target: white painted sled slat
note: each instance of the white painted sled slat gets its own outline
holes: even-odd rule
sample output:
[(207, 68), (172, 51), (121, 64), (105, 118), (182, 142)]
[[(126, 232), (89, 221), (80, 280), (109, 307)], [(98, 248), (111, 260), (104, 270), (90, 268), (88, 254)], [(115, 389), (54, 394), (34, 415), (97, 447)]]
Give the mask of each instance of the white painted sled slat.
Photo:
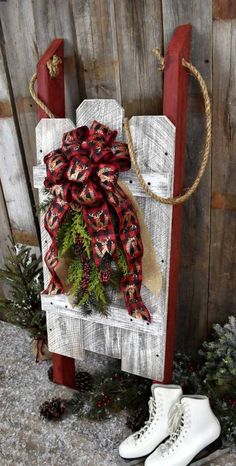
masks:
[(121, 351), (122, 337), (120, 328), (98, 323), (91, 321), (83, 321), (83, 329), (84, 349), (109, 356), (114, 358), (121, 359)]
[(154, 316), (151, 325), (142, 320), (131, 319), (127, 311), (124, 307), (118, 307), (111, 305), (109, 309), (109, 316), (105, 317), (97, 313), (90, 316), (85, 316), (79, 307), (72, 307), (68, 301), (67, 296), (62, 294), (57, 296), (43, 295), (41, 296), (42, 306), (43, 309), (49, 312), (60, 312), (73, 317), (76, 319), (80, 319), (101, 324), (132, 330), (136, 329), (139, 331), (152, 334), (162, 335), (163, 321), (162, 315), (160, 313)]
[(163, 380), (163, 353), (161, 347), (162, 343), (158, 335), (152, 335), (136, 331), (132, 331), (122, 330), (122, 356), (121, 369), (127, 372), (153, 379)]
[[(34, 185), (35, 187), (39, 187), (39, 202), (42, 203), (46, 196), (43, 189), (44, 185), (43, 183), (46, 173), (45, 165), (43, 161), (44, 156), (48, 154), (51, 151), (56, 149), (61, 146), (62, 138), (64, 132), (72, 130), (75, 127), (72, 121), (68, 119), (41, 119), (36, 128), (36, 140), (37, 160), (40, 165), (39, 165), (44, 173), (44, 175), (39, 186)], [(42, 246), (42, 256), (44, 257), (48, 248), (51, 244), (51, 240), (50, 236), (44, 227), (44, 216), (43, 212), (40, 216), (41, 244)], [(44, 261), (43, 262), (44, 288), (46, 288), (49, 282), (50, 278), (50, 273)]]
[(122, 141), (123, 137), (123, 129), (124, 109), (120, 106), (116, 100), (112, 99), (88, 99), (83, 101), (77, 109), (76, 114), (76, 125), (81, 126), (85, 125), (90, 127), (94, 120), (98, 121), (103, 124), (109, 126), (109, 128), (118, 131), (117, 139)]
[(61, 118), (53, 119), (44, 118), (39, 121), (36, 127), (36, 139), (37, 161), (38, 164), (43, 164), (43, 157), (51, 151), (61, 147), (63, 134), (75, 128), (74, 123), (69, 119), (65, 119)]
[[(141, 173), (146, 183), (148, 183), (150, 187), (154, 193), (164, 197), (166, 196), (169, 190), (170, 180), (170, 174), (146, 173)], [(143, 190), (139, 183), (135, 174), (131, 171), (120, 174), (119, 179), (125, 182), (128, 186), (133, 195), (139, 197), (149, 197)], [(46, 166), (41, 164), (34, 167), (33, 171), (34, 179), (34, 187), (39, 189), (42, 187), (46, 173)]]
[[(122, 343), (122, 367), (126, 371), (152, 378), (162, 380), (164, 366), (166, 343), (166, 332), (168, 301), (169, 270), (171, 238), (172, 216), (172, 206), (168, 205), (160, 204), (148, 197), (144, 198), (138, 197), (138, 201), (143, 211), (145, 222), (148, 226), (149, 232), (151, 236), (161, 270), (162, 278), (162, 287), (161, 292), (157, 299), (148, 289), (142, 286), (142, 297), (153, 317), (159, 314), (162, 319), (162, 326), (160, 334), (157, 333), (156, 337), (149, 336), (145, 337), (138, 332), (129, 332), (129, 339), (127, 331), (122, 334), (127, 336)], [(175, 145), (175, 126), (164, 116), (136, 116), (131, 118), (130, 123), (131, 133), (139, 165), (142, 171), (147, 170), (154, 174), (169, 174), (169, 183), (166, 190), (166, 197), (172, 196), (173, 190), (174, 157)], [(129, 343), (130, 351), (123, 351), (125, 349)], [(157, 350), (158, 346), (158, 357), (156, 356)]]
[(69, 315), (65, 315), (57, 311), (51, 312), (46, 312), (47, 319), (48, 341), (48, 347), (51, 352), (74, 358), (79, 359), (83, 359), (84, 355), (83, 340), (82, 321), (78, 319), (75, 319)]

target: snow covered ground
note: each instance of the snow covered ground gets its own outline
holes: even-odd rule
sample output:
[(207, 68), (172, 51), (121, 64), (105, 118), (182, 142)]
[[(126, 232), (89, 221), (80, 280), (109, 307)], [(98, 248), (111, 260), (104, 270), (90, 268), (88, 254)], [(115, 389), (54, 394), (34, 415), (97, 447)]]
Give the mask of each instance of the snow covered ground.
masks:
[[(0, 418), (0, 466), (114, 466), (121, 465), (117, 452), (117, 448), (121, 440), (131, 432), (125, 426), (126, 417), (124, 413), (103, 422), (94, 422), (78, 419), (75, 415), (71, 415), (58, 422), (49, 422), (39, 417), (39, 407), (42, 402), (53, 397), (71, 398), (73, 391), (67, 388), (56, 385), (48, 381), (47, 372), (50, 362), (35, 363), (31, 348), (31, 340), (27, 332), (4, 322), (0, 321), (0, 395), (1, 399)], [(88, 353), (84, 362), (79, 364), (81, 369), (86, 369), (90, 371), (105, 367), (106, 359), (92, 353)], [(236, 454), (228, 453), (213, 461), (205, 463), (205, 466), (236, 466)]]

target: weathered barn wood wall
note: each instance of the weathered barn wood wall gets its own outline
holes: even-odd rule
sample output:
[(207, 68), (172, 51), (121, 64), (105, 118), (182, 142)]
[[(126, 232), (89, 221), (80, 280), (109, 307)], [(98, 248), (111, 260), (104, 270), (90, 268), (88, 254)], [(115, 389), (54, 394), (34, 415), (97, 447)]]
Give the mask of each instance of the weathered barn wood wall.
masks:
[[(212, 98), (213, 112), (213, 138), (211, 162), (198, 191), (185, 206), (182, 248), (182, 258), (176, 346), (180, 349), (194, 350), (206, 335), (213, 322), (224, 322), (228, 315), (236, 312), (235, 282), (236, 278), (236, 106), (236, 2), (230, 0), (8, 0), (0, 2), (1, 21), (0, 106), (0, 175), (1, 179), (0, 196), (0, 263), (3, 262), (7, 235), (12, 230), (19, 241), (34, 245), (38, 242), (34, 206), (37, 202), (37, 195), (32, 186), (32, 168), (36, 160), (34, 131), (36, 123), (35, 106), (29, 95), (28, 83), (40, 56), (55, 37), (65, 38), (66, 100), (66, 117), (73, 119), (75, 109), (84, 98), (113, 98), (122, 103), (128, 116), (162, 114), (162, 77), (155, 57), (150, 50), (157, 45), (164, 50), (176, 25), (190, 22), (193, 26), (191, 59), (204, 76)], [(198, 88), (195, 82), (191, 82), (190, 91), (189, 122), (186, 171), (186, 185), (190, 183), (196, 173), (204, 121), (203, 108)]]

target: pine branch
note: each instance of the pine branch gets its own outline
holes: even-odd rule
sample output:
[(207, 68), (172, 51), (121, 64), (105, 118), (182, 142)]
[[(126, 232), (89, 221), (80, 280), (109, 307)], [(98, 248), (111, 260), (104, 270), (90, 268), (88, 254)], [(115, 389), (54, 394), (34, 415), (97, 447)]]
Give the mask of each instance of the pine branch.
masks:
[(80, 259), (76, 259), (71, 263), (68, 272), (68, 283), (72, 285), (70, 292), (71, 295), (76, 295), (77, 292), (79, 288), (83, 275), (83, 267), (81, 262)]
[(91, 254), (91, 240), (86, 228), (86, 226), (81, 212), (74, 212), (72, 225), (71, 228), (71, 234), (73, 239), (73, 243), (77, 242), (76, 241), (76, 236), (78, 235), (82, 238), (84, 245), (85, 251), (89, 258)]
[(119, 245), (117, 249), (117, 261), (116, 261), (118, 268), (122, 273), (123, 275), (127, 275), (129, 272), (128, 267), (123, 250), (121, 246)]

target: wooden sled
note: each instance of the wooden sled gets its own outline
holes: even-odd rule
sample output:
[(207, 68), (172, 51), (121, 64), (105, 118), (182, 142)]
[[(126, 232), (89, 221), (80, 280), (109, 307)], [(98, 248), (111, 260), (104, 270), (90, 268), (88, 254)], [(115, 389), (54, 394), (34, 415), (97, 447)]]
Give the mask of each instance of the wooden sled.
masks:
[[(158, 298), (143, 287), (142, 294), (145, 304), (152, 314), (151, 324), (130, 317), (123, 303), (117, 297), (112, 304), (109, 317), (105, 318), (97, 314), (84, 317), (78, 307), (73, 309), (65, 295), (48, 296), (42, 294), (42, 309), (46, 311), (49, 349), (53, 353), (54, 381), (71, 387), (75, 386), (74, 367), (74, 359), (82, 359), (86, 350), (121, 359), (122, 370), (165, 383), (171, 382), (175, 329), (175, 314), (178, 291), (182, 205), (174, 206), (160, 204), (154, 201), (143, 192), (134, 174), (132, 170), (119, 178), (126, 182), (142, 208), (145, 220), (151, 235), (162, 274), (162, 289)], [(191, 25), (186, 25), (177, 28), (168, 47), (165, 59), (163, 109), (163, 116), (135, 116), (130, 119), (131, 132), (143, 176), (154, 192), (164, 197), (179, 195), (183, 187), (186, 132), (188, 75), (181, 62), (182, 58), (189, 59)], [(34, 186), (39, 189), (40, 202), (43, 200), (43, 183), (45, 175), (44, 155), (60, 146), (63, 133), (72, 129), (76, 126), (90, 125), (94, 119), (118, 131), (119, 138), (124, 140), (123, 128), (124, 110), (115, 100), (84, 100), (76, 110), (76, 124), (64, 117), (64, 78), (63, 65), (60, 73), (54, 80), (49, 77), (46, 68), (46, 63), (55, 53), (63, 59), (63, 40), (57, 39), (51, 45), (39, 62), (37, 72), (39, 96), (58, 118), (53, 119), (43, 118), (45, 114), (40, 110), (38, 115), (41, 119), (36, 128), (37, 160), (38, 165), (34, 169)], [(44, 256), (51, 241), (41, 218), (42, 252)], [(49, 280), (49, 272), (44, 265), (44, 282), (46, 287)]]

